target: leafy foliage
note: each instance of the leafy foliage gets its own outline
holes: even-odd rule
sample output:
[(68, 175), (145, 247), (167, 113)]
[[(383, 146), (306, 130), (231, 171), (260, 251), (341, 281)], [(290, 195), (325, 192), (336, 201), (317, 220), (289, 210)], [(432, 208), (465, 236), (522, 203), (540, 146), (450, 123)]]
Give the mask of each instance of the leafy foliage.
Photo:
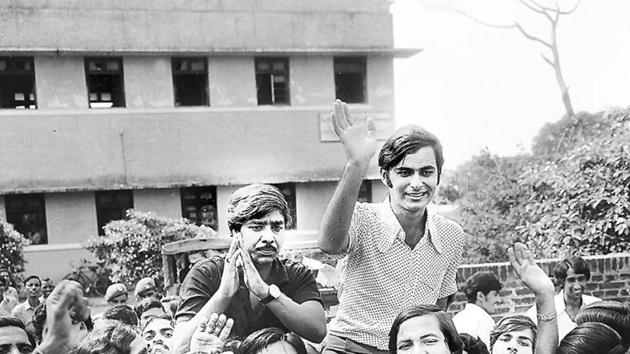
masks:
[(105, 260), (105, 266), (111, 268), (111, 281), (132, 284), (144, 277), (151, 277), (155, 279), (158, 285), (163, 283), (161, 248), (164, 244), (184, 239), (213, 237), (217, 233), (209, 227), (192, 225), (186, 219), (174, 219), (159, 217), (152, 213), (144, 213), (128, 209), (125, 220), (110, 221), (104, 228), (106, 234), (90, 240), (87, 249), (93, 253), (97, 259)]
[(24, 237), (24, 236), (14, 229), (12, 225), (4, 221), (0, 221), (0, 268), (6, 268), (14, 278), (14, 280), (19, 280), (21, 275), (24, 271), (24, 263), (25, 265), (23, 250), (24, 247), (29, 245), (29, 240)]
[(607, 112), (591, 115), (582, 114), (578, 122), (562, 120), (555, 125), (549, 125), (543, 128), (535, 141), (534, 154), (509, 158), (493, 156), (487, 152), (475, 157), (474, 162), (483, 183), (476, 186), (460, 200), (462, 223), (470, 237), (465, 256), (469, 261), (483, 261), (506, 260), (505, 248), (516, 239), (527, 242), (541, 256), (562, 256), (568, 253), (599, 254), (628, 251), (630, 246), (630, 129), (628, 125), (630, 110), (616, 109)]

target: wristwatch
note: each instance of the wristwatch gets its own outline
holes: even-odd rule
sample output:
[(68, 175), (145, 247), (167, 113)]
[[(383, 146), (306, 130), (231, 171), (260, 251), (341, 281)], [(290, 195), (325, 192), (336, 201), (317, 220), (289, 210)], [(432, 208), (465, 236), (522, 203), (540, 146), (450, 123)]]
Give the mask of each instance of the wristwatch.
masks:
[(265, 298), (260, 300), (262, 304), (266, 304), (280, 297), (281, 293), (280, 289), (274, 284), (273, 284), (269, 286), (269, 291), (268, 289), (269, 295)]

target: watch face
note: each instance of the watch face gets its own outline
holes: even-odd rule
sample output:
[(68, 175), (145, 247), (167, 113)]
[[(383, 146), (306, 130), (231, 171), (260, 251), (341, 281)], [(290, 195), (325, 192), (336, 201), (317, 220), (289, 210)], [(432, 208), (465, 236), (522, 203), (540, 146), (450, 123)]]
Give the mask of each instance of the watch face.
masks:
[(277, 298), (281, 295), (280, 289), (275, 285), (271, 285), (269, 289), (269, 293), (272, 297)]

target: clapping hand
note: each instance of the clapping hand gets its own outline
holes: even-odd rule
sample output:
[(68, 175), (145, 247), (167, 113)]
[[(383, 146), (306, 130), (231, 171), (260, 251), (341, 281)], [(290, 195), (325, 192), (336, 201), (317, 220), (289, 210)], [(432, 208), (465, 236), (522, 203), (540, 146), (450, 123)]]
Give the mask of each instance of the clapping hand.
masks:
[(238, 246), (239, 241), (235, 238), (231, 244), (228, 252), (225, 257), (224, 266), (220, 285), (218, 291), (227, 297), (232, 297), (237, 291), (239, 287), (239, 278), (238, 269), (240, 264), (241, 250)]
[(221, 352), (225, 344), (232, 329), (234, 322), (232, 319), (228, 319), (224, 314), (218, 315), (214, 312), (207, 321), (203, 320), (196, 329), (192, 336), (190, 344), (190, 351), (194, 352), (198, 351), (202, 352), (215, 353)]
[(376, 130), (375, 125), (372, 119), (368, 118), (366, 124), (357, 124), (351, 116), (347, 104), (337, 99), (334, 104), (334, 111), (332, 114), (332, 119), (333, 129), (342, 142), (348, 159), (357, 162), (367, 164), (376, 152)]
[(269, 285), (265, 283), (255, 266), (251, 258), (251, 255), (243, 248), (242, 243), (242, 235), (238, 233), (237, 238), (239, 242), (240, 256), (242, 260), (242, 265), (244, 281), (245, 284), (251, 293), (258, 297), (260, 299), (265, 299), (268, 295), (269, 289)]
[(537, 295), (551, 292), (552, 294), (554, 291), (554, 286), (552, 281), (542, 269), (536, 263), (531, 253), (523, 243), (518, 242), (508, 249), (508, 256), (511, 264), (524, 284)]

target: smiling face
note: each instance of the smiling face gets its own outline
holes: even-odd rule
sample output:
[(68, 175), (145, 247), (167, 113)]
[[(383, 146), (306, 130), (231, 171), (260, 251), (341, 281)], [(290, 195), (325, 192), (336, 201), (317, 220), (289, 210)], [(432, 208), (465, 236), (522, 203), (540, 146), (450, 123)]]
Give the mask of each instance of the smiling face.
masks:
[(51, 294), (55, 287), (52, 281), (52, 280), (49, 279), (42, 282), (42, 290), (44, 298), (46, 298)]
[(564, 284), (564, 293), (565, 299), (576, 301), (580, 301), (583, 294), (587, 279), (584, 274), (576, 273), (573, 268), (569, 268), (566, 273), (566, 278)]
[(395, 213), (414, 213), (424, 211), (426, 207), (432, 199), (438, 184), (438, 171), (433, 148), (429, 147), (422, 147), (417, 152), (408, 154), (396, 165), (387, 171), (382, 171), (382, 176), (384, 181), (390, 188), (391, 205)]
[(278, 210), (274, 210), (261, 218), (248, 220), (242, 225), (241, 230), (243, 245), (243, 249), (251, 255), (252, 261), (256, 264), (270, 263), (275, 259), (279, 252), (285, 228), (285, 220), (283, 214)]
[(428, 314), (411, 318), (402, 323), (399, 328), (396, 343), (397, 353), (416, 353), (439, 354), (450, 354), (450, 351), (443, 333), (442, 333), (438, 319), (433, 314)]
[(525, 329), (512, 331), (501, 334), (497, 339), (492, 349), (492, 354), (532, 354), (533, 352), (534, 334), (532, 330), (528, 328)]

